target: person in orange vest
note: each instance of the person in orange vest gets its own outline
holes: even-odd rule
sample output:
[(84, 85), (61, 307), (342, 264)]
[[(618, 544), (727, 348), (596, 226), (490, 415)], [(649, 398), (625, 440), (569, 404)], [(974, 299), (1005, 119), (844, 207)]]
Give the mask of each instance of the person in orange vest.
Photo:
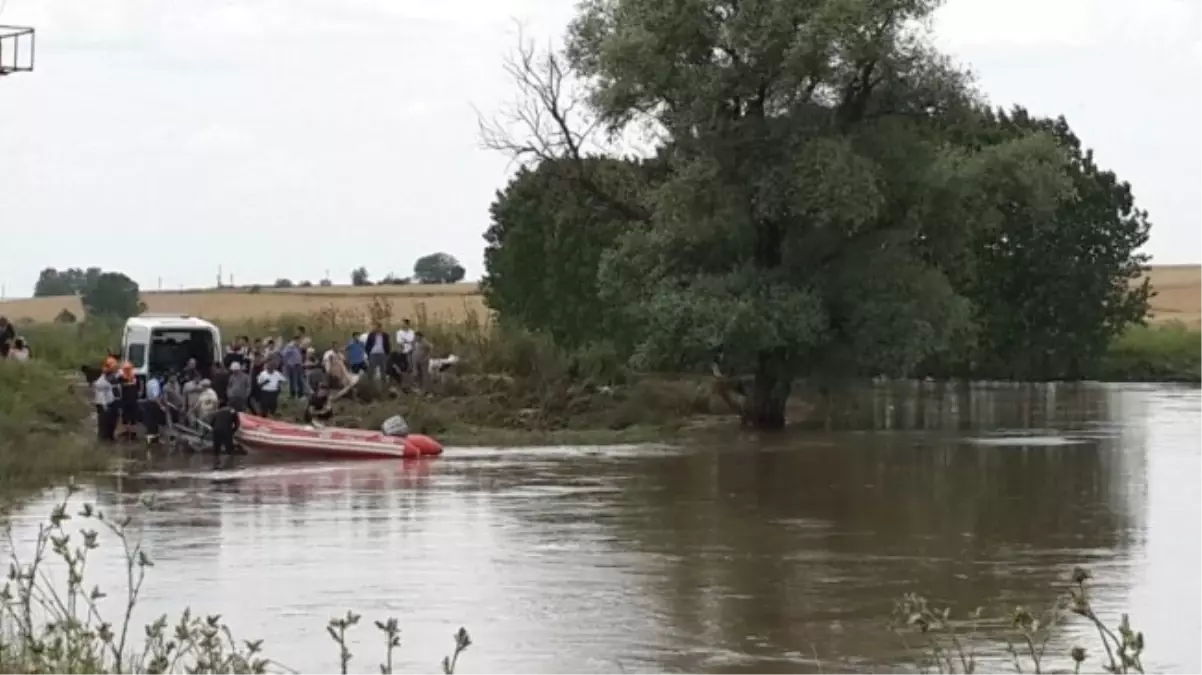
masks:
[(140, 420), (140, 388), (133, 364), (127, 361), (121, 367), (119, 404), (122, 429), (120, 436), (133, 440), (137, 438), (136, 426)]

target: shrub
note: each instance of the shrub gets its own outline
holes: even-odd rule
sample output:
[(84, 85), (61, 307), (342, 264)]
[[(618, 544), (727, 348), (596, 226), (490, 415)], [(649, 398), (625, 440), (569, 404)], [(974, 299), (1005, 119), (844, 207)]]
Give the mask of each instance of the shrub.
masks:
[(0, 493), (42, 487), (58, 479), (101, 469), (108, 465), (108, 456), (86, 441), (80, 432), (85, 429), (90, 417), (90, 409), (82, 392), (78, 392), (63, 374), (47, 364), (35, 361), (19, 362), (0, 360)]

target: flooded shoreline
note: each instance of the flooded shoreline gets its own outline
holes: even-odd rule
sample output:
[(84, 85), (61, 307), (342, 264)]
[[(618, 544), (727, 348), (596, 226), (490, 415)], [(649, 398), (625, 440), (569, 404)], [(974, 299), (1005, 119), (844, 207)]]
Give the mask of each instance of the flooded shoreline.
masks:
[[(1084, 387), (1062, 397), (1041, 387), (999, 391), (956, 414), (961, 421), (909, 431), (796, 435), (769, 439), (733, 437), (682, 447), (454, 449), (434, 462), (322, 464), (248, 461), (216, 472), (203, 459), (154, 463), (136, 474), (103, 477), (79, 495), (114, 513), (151, 494), (157, 503), (139, 525), (154, 561), (136, 621), (184, 609), (223, 614), (240, 639), (265, 639), (267, 654), (303, 671), (337, 670), (337, 648), (325, 633), (326, 620), (351, 609), (365, 616), (355, 635), (353, 671), (378, 671), (382, 640), (370, 621), (396, 615), (403, 632), (397, 672), (429, 672), (451, 648), (451, 632), (466, 625), (475, 643), (461, 659), (459, 672), (814, 672), (888, 669), (909, 663), (905, 650), (884, 626), (895, 598), (914, 591), (965, 613), (980, 605), (989, 617), (1002, 618), (1017, 605), (1036, 608), (1052, 600), (1075, 564), (1093, 569), (1097, 610), (1115, 622), (1124, 610), (1149, 637), (1148, 671), (1190, 672), (1202, 667), (1194, 637), (1202, 628), (1199, 612), (1199, 391), (1190, 388)], [(1097, 640), (1073, 620), (1048, 648), (1055, 665), (1078, 638), (1097, 662)], [(123, 575), (118, 557), (103, 548), (87, 581), (117, 591)], [(47, 497), (14, 514), (15, 537), (26, 544), (51, 505)], [(1004, 646), (987, 630), (978, 648), (998, 659)]]

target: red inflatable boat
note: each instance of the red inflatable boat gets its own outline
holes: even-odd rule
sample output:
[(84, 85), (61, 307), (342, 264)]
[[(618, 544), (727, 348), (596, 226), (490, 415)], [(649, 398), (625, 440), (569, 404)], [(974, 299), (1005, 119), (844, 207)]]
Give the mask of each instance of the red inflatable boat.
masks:
[(385, 435), (379, 431), (300, 425), (250, 415), (243, 413), (240, 417), (239, 441), (247, 450), (280, 452), (352, 459), (411, 458), (440, 455), (443, 450), (442, 445), (429, 436), (413, 434), (403, 437)]

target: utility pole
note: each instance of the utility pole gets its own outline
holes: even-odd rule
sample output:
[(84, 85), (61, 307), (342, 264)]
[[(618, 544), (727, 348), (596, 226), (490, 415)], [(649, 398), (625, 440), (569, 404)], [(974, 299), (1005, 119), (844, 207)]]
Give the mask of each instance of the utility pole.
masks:
[(222, 288), (223, 284), (223, 279), (222, 266), (219, 264), (217, 272), (217, 288)]

